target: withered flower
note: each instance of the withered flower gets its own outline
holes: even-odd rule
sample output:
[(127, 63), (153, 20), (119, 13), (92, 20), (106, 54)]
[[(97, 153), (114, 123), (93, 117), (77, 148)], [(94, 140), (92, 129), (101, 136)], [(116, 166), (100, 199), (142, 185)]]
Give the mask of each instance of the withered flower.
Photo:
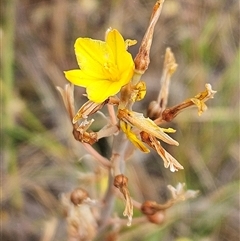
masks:
[(187, 200), (188, 199), (196, 197), (198, 195), (198, 191), (190, 190), (184, 190), (185, 183), (179, 183), (175, 189), (172, 185), (168, 185), (169, 190), (171, 191), (172, 197), (172, 198), (165, 203), (164, 204), (160, 204), (154, 201), (149, 201), (151, 200), (146, 201), (142, 204), (141, 209), (142, 213), (146, 215), (149, 221), (157, 224), (161, 224), (164, 222), (165, 218), (165, 211), (171, 207), (178, 202)]
[(156, 119), (156, 118), (160, 117), (164, 109), (166, 108), (168, 100), (169, 89), (170, 81), (171, 77), (176, 70), (177, 66), (174, 55), (169, 47), (168, 49), (167, 47), (165, 54), (164, 64), (163, 68), (163, 72), (160, 81), (161, 87), (157, 100), (151, 101), (148, 107), (148, 109), (147, 116), (152, 119)]
[(108, 100), (105, 101), (99, 104), (92, 101), (88, 101), (84, 104), (81, 107), (77, 112), (75, 116), (74, 116), (72, 121), (74, 125), (77, 121), (83, 118), (85, 119), (89, 117), (91, 115), (95, 113), (103, 107), (108, 101)]
[(163, 112), (161, 117), (160, 117), (156, 120), (155, 121), (156, 124), (161, 123), (162, 120), (169, 122), (171, 121), (180, 113), (185, 109), (191, 107), (195, 105), (198, 107), (198, 114), (201, 115), (207, 108), (206, 104), (204, 103), (208, 100), (214, 98), (214, 95), (217, 91), (212, 90), (212, 88), (210, 84), (207, 84), (205, 85), (206, 89), (202, 92), (201, 92), (194, 97), (186, 100), (179, 104), (170, 108), (165, 109)]
[(205, 84), (206, 90), (198, 94), (194, 97), (190, 99), (194, 105), (195, 104), (198, 108), (198, 113), (199, 117), (206, 109), (207, 111), (207, 107), (205, 103), (208, 100), (214, 98), (214, 95), (217, 91), (212, 90), (212, 86), (209, 84)]
[(199, 191), (191, 190), (185, 190), (185, 183), (178, 183), (178, 184), (175, 189), (173, 186), (169, 185), (168, 184), (168, 189), (171, 191), (172, 197), (175, 202), (182, 201), (192, 198), (195, 198), (199, 193)]
[(114, 186), (118, 188), (123, 195), (126, 202), (125, 207), (125, 211), (124, 209), (123, 215), (128, 217), (128, 221), (127, 225), (130, 226), (131, 226), (132, 219), (133, 213), (133, 206), (129, 191), (127, 186), (128, 182), (128, 178), (122, 174), (118, 174), (120, 175), (115, 176), (114, 181)]
[(125, 109), (119, 109), (118, 112), (118, 118), (123, 121), (130, 124), (131, 126), (135, 127), (141, 131), (144, 131), (158, 138), (171, 145), (175, 145), (177, 146), (179, 145), (177, 141), (176, 141), (166, 134), (164, 133), (167, 132), (174, 132), (176, 131), (170, 128), (168, 129), (161, 128), (154, 123), (151, 119), (147, 118), (144, 117), (142, 113), (139, 113)]
[(73, 93), (74, 89), (74, 85), (70, 84), (66, 84), (64, 89), (63, 89), (60, 87), (56, 87), (60, 94), (61, 94), (64, 104), (65, 107), (68, 113), (71, 120), (71, 122), (75, 114), (74, 99), (74, 95)]
[(77, 240), (82, 241), (89, 240), (93, 240), (96, 235), (97, 231), (97, 224), (96, 219), (89, 203), (89, 198), (87, 193), (84, 189), (78, 188), (71, 193), (63, 194), (62, 193), (61, 200), (65, 210), (66, 216), (68, 236), (68, 240)]
[(167, 168), (169, 167), (171, 172), (179, 171), (177, 170), (183, 169), (183, 166), (172, 156), (163, 148), (158, 140), (153, 136), (145, 132), (141, 132), (140, 134), (143, 142), (144, 142), (150, 146), (152, 148), (160, 155), (164, 162), (164, 167)]

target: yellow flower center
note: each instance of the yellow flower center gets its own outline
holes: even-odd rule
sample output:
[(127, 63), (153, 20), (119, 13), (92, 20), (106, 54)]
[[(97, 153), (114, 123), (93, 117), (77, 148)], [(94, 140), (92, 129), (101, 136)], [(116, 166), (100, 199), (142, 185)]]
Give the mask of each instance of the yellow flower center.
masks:
[(119, 81), (120, 76), (119, 75), (119, 71), (117, 65), (113, 63), (109, 62), (105, 62), (103, 66), (104, 74), (106, 74), (107, 77), (108, 75), (108, 80), (114, 82)]

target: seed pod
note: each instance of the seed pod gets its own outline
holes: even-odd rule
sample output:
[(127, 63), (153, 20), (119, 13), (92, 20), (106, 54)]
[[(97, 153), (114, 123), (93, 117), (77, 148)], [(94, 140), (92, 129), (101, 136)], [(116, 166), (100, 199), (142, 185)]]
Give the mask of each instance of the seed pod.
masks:
[(87, 198), (88, 198), (88, 194), (84, 189), (80, 188), (75, 188), (77, 189), (73, 190), (70, 196), (70, 198), (71, 202), (75, 205), (79, 205), (80, 204)]

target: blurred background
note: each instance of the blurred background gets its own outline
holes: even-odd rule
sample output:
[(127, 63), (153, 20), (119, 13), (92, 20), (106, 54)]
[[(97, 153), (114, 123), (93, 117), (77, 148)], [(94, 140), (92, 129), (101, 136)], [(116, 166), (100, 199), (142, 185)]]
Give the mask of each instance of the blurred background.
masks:
[[(110, 26), (119, 30), (125, 38), (136, 39), (139, 43), (128, 50), (135, 56), (148, 24), (155, 0), (130, 0), (4, 0), (1, 3), (1, 175), (1, 238), (6, 241), (67, 240), (66, 222), (60, 200), (61, 195), (81, 186), (88, 190), (92, 198), (98, 198), (102, 196), (106, 187), (106, 176), (104, 172), (73, 137), (71, 125), (56, 86), (64, 87), (67, 82), (62, 71), (77, 68), (73, 45), (77, 37), (87, 37), (103, 40), (106, 29)], [(129, 185), (132, 196), (140, 202), (148, 199), (163, 203), (170, 197), (166, 188), (168, 184), (175, 186), (178, 182), (185, 182), (188, 189), (200, 190), (200, 194), (197, 198), (178, 204), (169, 210), (165, 223), (161, 225), (146, 223), (134, 224), (129, 228), (125, 227), (120, 231), (118, 240), (151, 241), (165, 240), (188, 241), (235, 241), (239, 240), (239, 80), (239, 2), (232, 0), (225, 1), (211, 0), (166, 0), (159, 20), (156, 26), (151, 53), (151, 63), (143, 79), (147, 84), (147, 94), (144, 100), (135, 107), (136, 111), (145, 113), (149, 102), (157, 98), (166, 46), (171, 47), (179, 67), (172, 78), (168, 105), (172, 106), (204, 90), (205, 83), (210, 83), (217, 92), (214, 99), (207, 101), (208, 110), (199, 117), (196, 109), (187, 110), (180, 115), (169, 125), (178, 131), (172, 136), (180, 143), (180, 147), (163, 146), (184, 166), (184, 170), (174, 173), (164, 168), (161, 158), (154, 152), (148, 155), (137, 152), (127, 163), (126, 174), (129, 178)], [(94, 146), (107, 159), (111, 154), (111, 141), (105, 139)], [(84, 89), (75, 87), (75, 104), (78, 109), (87, 99), (82, 96)], [(122, 201), (116, 201), (115, 211), (121, 218), (124, 207)], [(134, 217), (142, 216), (135, 209)], [(96, 123), (93, 128), (99, 128)]]

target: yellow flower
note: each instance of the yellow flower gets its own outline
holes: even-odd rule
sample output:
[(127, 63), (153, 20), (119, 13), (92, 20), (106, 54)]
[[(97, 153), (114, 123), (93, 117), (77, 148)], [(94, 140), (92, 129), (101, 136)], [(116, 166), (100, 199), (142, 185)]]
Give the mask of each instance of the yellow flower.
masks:
[(127, 84), (131, 80), (134, 70), (134, 63), (131, 54), (127, 50), (128, 42), (125, 43), (123, 38), (119, 32), (115, 29), (109, 29), (106, 34), (106, 41), (95, 40), (88, 38), (78, 38), (75, 43), (75, 53), (80, 69), (65, 71), (65, 75), (68, 80), (75, 85), (81, 86), (86, 88), (88, 99), (96, 103), (100, 103), (106, 100), (107, 98), (116, 94), (120, 91), (121, 87)]

